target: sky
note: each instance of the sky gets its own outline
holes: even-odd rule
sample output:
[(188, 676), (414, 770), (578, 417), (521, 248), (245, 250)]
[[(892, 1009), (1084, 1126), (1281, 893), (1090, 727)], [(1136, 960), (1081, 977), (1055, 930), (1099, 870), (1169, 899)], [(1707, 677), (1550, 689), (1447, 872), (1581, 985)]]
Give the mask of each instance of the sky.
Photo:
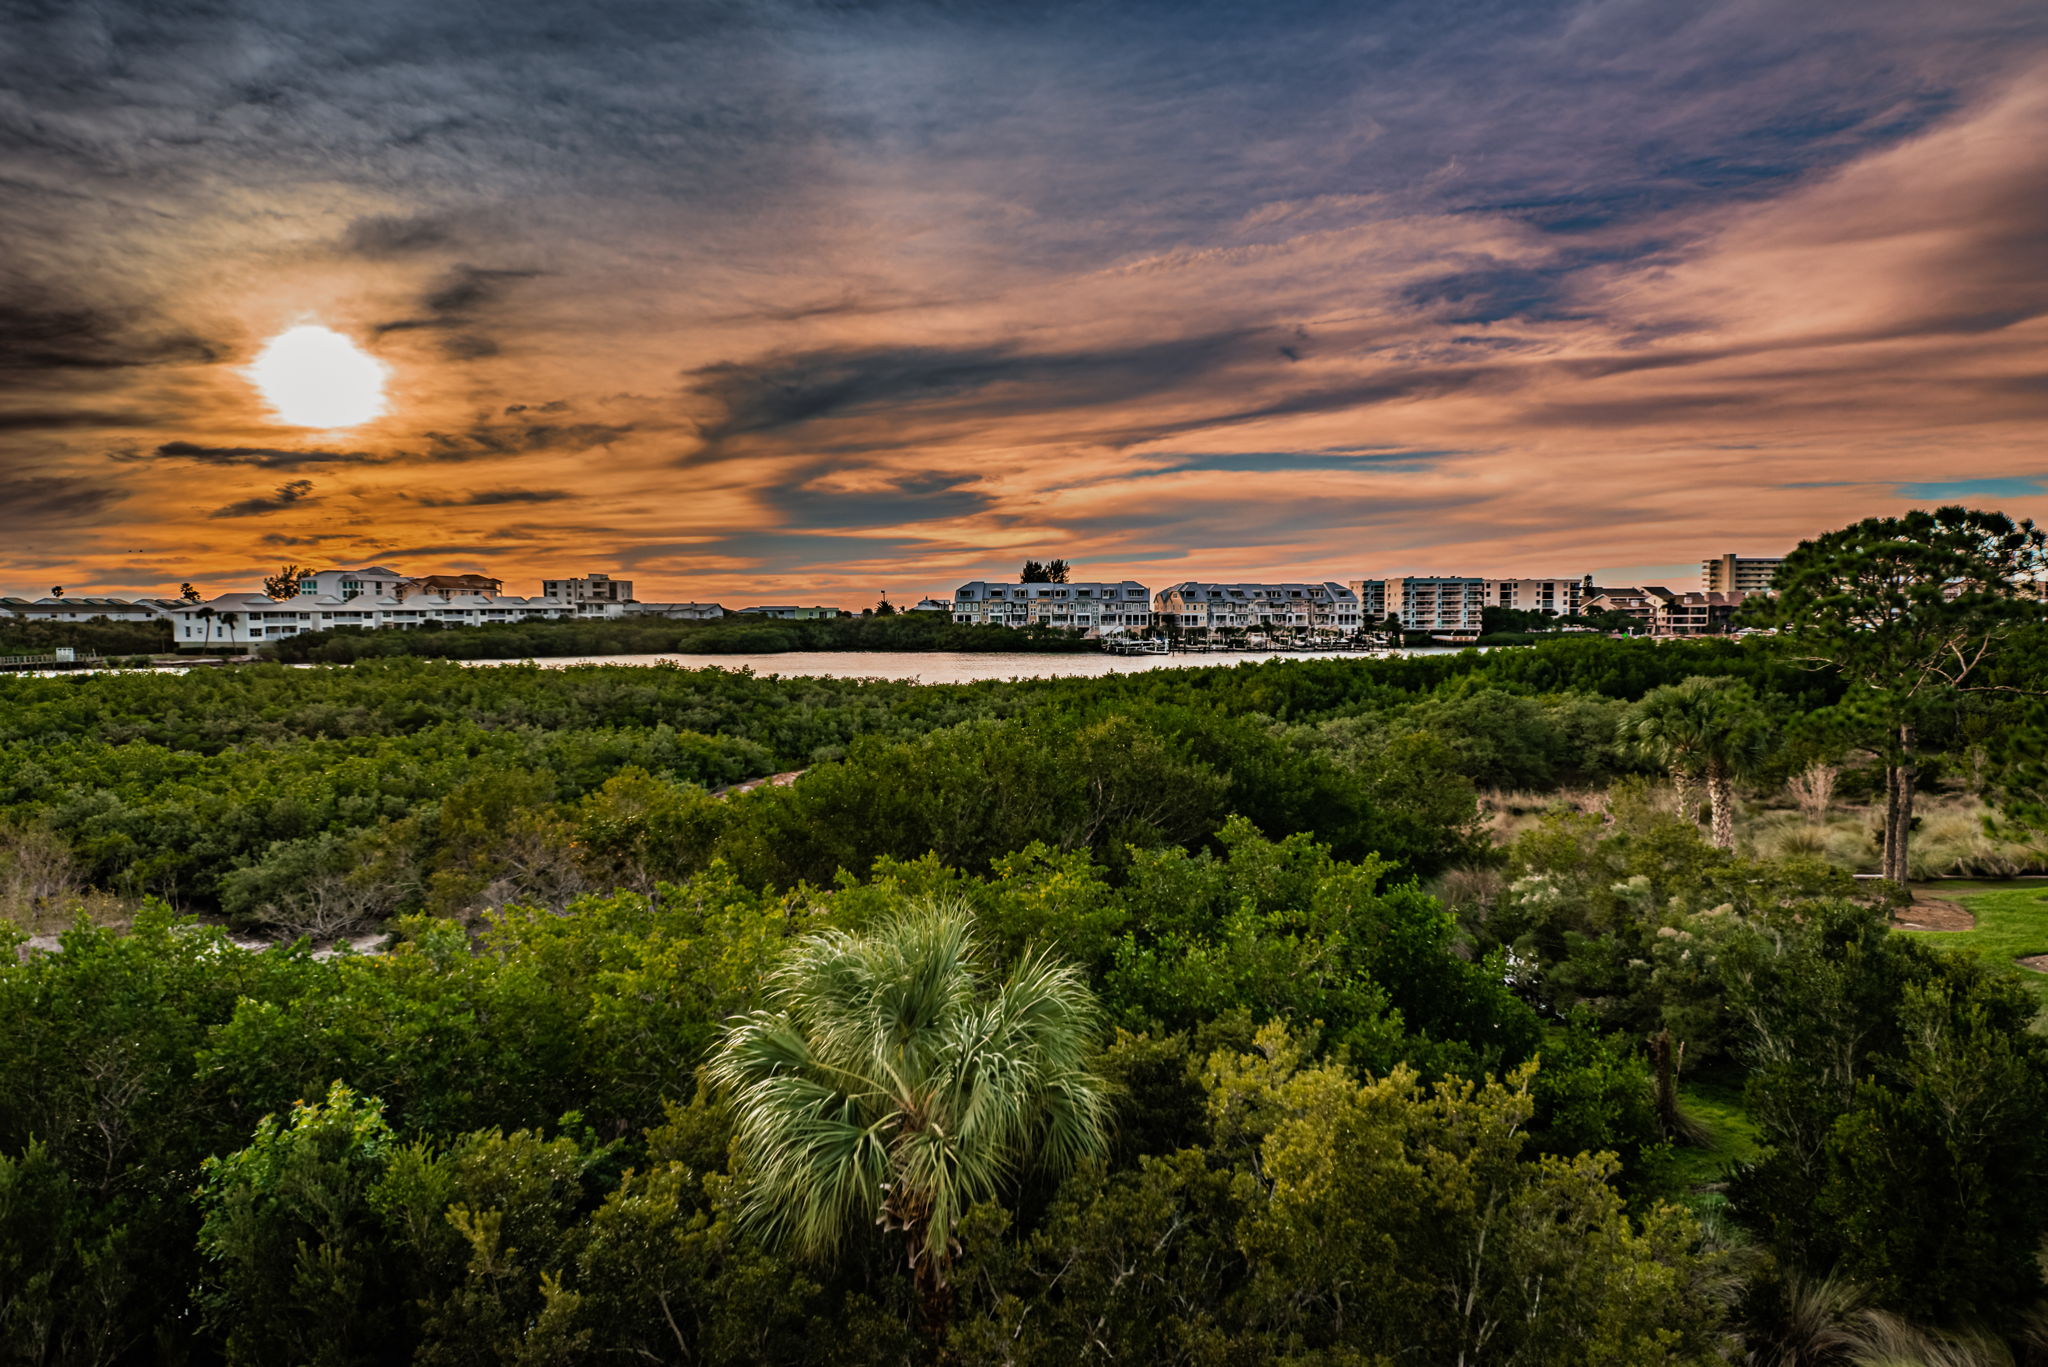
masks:
[[(640, 599), (899, 602), (1059, 555), (1084, 579), (1339, 579), (1421, 571), (1695, 584), (1702, 557), (1774, 553), (1855, 518), (1954, 501), (2048, 518), (2048, 7), (2035, 0), (1714, 0), (972, 3), (968, 0), (493, 0), (0, 0), (0, 593), (244, 591), (284, 563), (493, 574), (513, 593), (591, 570), (634, 579)], [(248, 373), (270, 338), (307, 325), (332, 329), (383, 368), (385, 411), (339, 430), (286, 423)]]

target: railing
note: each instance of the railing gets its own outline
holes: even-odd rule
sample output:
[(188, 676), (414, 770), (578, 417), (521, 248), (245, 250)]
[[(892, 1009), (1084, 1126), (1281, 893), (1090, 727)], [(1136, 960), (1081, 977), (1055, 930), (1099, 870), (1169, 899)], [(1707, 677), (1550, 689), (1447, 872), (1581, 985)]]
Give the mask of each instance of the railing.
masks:
[(95, 652), (74, 653), (64, 655), (54, 654), (0, 656), (0, 668), (39, 668), (65, 664), (89, 664), (101, 662), (104, 657)]

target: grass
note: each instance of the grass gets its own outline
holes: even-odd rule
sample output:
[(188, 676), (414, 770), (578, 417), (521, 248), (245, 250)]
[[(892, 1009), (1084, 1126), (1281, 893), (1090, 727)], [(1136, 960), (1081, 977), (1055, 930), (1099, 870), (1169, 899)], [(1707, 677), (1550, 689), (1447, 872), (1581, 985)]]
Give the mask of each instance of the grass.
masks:
[(1737, 1165), (1756, 1159), (1761, 1147), (1758, 1131), (1745, 1106), (1741, 1087), (1717, 1082), (1692, 1082), (1680, 1084), (1680, 1108), (1706, 1138), (1703, 1145), (1672, 1144), (1653, 1165), (1656, 1181), (1700, 1217), (1716, 1216), (1727, 1202), (1720, 1189)]
[[(2048, 953), (2048, 883), (2038, 880), (1968, 882), (1950, 881), (1916, 886), (1916, 891), (1959, 903), (1976, 917), (1976, 927), (1968, 931), (1901, 931), (1925, 939), (1931, 944), (1957, 952), (1965, 952), (2010, 965), (2020, 958)], [(2048, 975), (2021, 968), (2024, 981), (2048, 1009)]]

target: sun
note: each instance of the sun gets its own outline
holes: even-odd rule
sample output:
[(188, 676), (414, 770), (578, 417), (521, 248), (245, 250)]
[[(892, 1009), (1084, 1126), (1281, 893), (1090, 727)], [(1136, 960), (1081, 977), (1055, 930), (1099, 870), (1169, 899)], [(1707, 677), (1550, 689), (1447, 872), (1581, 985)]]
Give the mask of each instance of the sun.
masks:
[(306, 324), (290, 328), (271, 339), (244, 372), (283, 422), (304, 428), (335, 429), (354, 427), (384, 413), (386, 366), (357, 347), (348, 337), (325, 326)]

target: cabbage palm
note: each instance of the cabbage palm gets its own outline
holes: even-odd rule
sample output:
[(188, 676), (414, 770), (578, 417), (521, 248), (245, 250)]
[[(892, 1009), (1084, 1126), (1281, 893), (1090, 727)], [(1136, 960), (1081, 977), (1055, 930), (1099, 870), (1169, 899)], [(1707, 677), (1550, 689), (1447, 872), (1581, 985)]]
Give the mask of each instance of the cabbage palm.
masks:
[(1695, 819), (1689, 787), (1696, 776), (1704, 777), (1708, 797), (1712, 842), (1723, 850), (1733, 848), (1733, 779), (1752, 768), (1764, 744), (1763, 724), (1754, 694), (1745, 683), (1731, 678), (1695, 677), (1651, 690), (1623, 717), (1622, 734), (1640, 753), (1670, 769), (1677, 789), (1681, 817)]
[(1057, 1172), (1102, 1149), (1108, 1106), (1103, 1085), (1086, 1062), (1100, 1024), (1096, 1002), (1076, 969), (1041, 953), (1027, 953), (999, 981), (983, 967), (964, 909), (927, 903), (860, 933), (830, 932), (801, 940), (768, 982), (769, 1008), (730, 1021), (707, 1071), (731, 1102), (747, 1177), (742, 1219), (767, 1239), (810, 1256), (830, 1256), (859, 1227), (876, 1223), (903, 1239), (929, 1330), (941, 1332), (949, 1298), (947, 1272), (959, 1249), (954, 1231), (967, 1211), (1031, 1168)]

